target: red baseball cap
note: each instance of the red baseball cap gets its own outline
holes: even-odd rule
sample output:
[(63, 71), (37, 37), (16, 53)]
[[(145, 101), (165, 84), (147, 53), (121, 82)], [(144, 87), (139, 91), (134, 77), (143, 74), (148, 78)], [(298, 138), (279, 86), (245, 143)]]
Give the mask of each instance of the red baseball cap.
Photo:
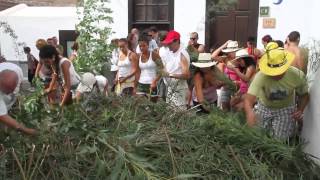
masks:
[(173, 30), (169, 32), (168, 33), (164, 41), (162, 41), (162, 43), (167, 45), (171, 43), (175, 40), (180, 40), (180, 34), (177, 32)]

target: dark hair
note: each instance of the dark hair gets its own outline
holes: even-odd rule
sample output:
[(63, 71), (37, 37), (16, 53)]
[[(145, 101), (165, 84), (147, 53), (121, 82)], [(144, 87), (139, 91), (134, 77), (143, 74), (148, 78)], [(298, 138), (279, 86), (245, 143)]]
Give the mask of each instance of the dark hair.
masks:
[(114, 44), (118, 42), (120, 40), (116, 38), (111, 40), (111, 44)]
[(255, 44), (256, 40), (256, 38), (252, 36), (249, 36), (247, 40), (247, 42), (252, 43), (250, 44)]
[(262, 41), (269, 43), (270, 42), (273, 40), (271, 36), (269, 35), (265, 35), (262, 39)]
[(191, 34), (197, 35), (196, 36), (196, 38), (199, 38), (199, 36), (197, 32), (192, 32)]
[(121, 38), (117, 41), (119, 42), (123, 42), (127, 44), (128, 44), (128, 42), (127, 38)]
[(6, 62), (6, 58), (2, 55), (0, 53), (0, 63), (5, 62)]
[[(197, 67), (196, 66), (194, 73), (195, 71), (194, 75), (197, 75), (195, 74), (200, 73), (200, 75), (203, 79), (204, 78), (204, 74), (202, 70), (201, 72), (201, 68)], [(216, 68), (216, 66), (211, 66), (210, 69), (212, 70)]]
[(71, 48), (73, 50), (77, 51), (79, 49), (79, 45), (78, 42), (74, 42)]
[(145, 32), (143, 32), (139, 37), (139, 42), (146, 42), (148, 45), (149, 41), (149, 37), (147, 33)]
[(23, 48), (25, 53), (30, 53), (31, 51), (30, 47), (25, 47)]
[(60, 60), (59, 53), (55, 47), (51, 45), (47, 45), (43, 46), (40, 50), (39, 55), (40, 59), (44, 59), (51, 58), (54, 56), (55, 60), (54, 58), (55, 65), (55, 69), (58, 74), (59, 70), (59, 62)]
[(134, 47), (134, 43), (133, 45), (132, 41), (135, 35), (133, 33), (129, 33), (127, 37), (127, 42), (126, 42), (128, 45), (129, 50), (134, 51), (135, 51)]
[(297, 31), (292, 31), (288, 36), (288, 37), (291, 42), (299, 42), (300, 40), (300, 33)]
[(274, 42), (278, 44), (278, 47), (284, 48), (284, 44), (283, 41), (279, 40), (275, 40)]
[(158, 30), (155, 26), (151, 26), (149, 29), (149, 32), (153, 32), (157, 33), (158, 31)]
[(240, 70), (243, 74), (244, 73), (245, 73), (248, 67), (252, 66), (256, 67), (256, 63), (253, 57), (242, 57), (244, 58), (240, 58), (244, 60), (245, 66), (246, 67), (240, 68)]

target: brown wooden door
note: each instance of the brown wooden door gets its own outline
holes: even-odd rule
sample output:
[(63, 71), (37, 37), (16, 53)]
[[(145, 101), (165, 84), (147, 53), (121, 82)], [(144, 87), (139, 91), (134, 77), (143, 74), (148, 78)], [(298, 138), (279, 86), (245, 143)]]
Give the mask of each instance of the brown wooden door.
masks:
[(207, 47), (214, 48), (218, 47), (228, 40), (236, 40), (239, 42), (239, 46), (244, 47), (247, 40), (249, 36), (257, 37), (259, 2), (259, 0), (239, 0), (235, 7), (230, 10), (222, 11), (217, 11), (213, 20), (208, 23), (209, 27), (207, 29), (207, 37), (206, 41)]
[(74, 30), (59, 30), (59, 44), (63, 46), (64, 50), (64, 56), (66, 57), (70, 57), (71, 53), (72, 52), (71, 47), (76, 40), (79, 34)]

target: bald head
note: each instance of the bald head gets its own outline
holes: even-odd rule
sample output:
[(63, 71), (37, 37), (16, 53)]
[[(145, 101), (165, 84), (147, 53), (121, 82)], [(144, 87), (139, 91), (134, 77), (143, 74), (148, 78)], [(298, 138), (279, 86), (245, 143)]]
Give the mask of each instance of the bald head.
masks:
[(4, 70), (0, 72), (0, 91), (5, 94), (9, 94), (13, 92), (17, 86), (19, 79), (17, 74), (16, 73), (16, 72), (9, 70)]

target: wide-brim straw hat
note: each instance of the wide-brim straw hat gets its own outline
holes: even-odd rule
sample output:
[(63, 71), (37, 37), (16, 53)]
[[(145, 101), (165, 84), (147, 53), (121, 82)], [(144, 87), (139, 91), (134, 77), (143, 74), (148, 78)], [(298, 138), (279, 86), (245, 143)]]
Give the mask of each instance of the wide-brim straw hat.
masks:
[(193, 66), (200, 68), (206, 68), (211, 67), (217, 64), (217, 62), (212, 61), (211, 56), (211, 54), (209, 53), (200, 53), (198, 57), (198, 61), (192, 63)]
[(264, 74), (270, 76), (277, 76), (285, 73), (291, 65), (294, 59), (295, 59), (295, 55), (294, 54), (284, 50), (283, 48), (279, 48), (273, 44), (268, 44), (266, 47), (266, 51), (264, 55), (261, 57), (259, 65), (260, 71)]
[(222, 50), (222, 52), (227, 53), (235, 52), (239, 50), (240, 49), (237, 41), (230, 41), (227, 45), (227, 47)]
[(254, 56), (250, 55), (247, 50), (248, 49), (241, 49), (237, 51), (235, 57), (236, 55), (235, 59), (231, 60), (233, 61), (240, 60), (238, 59), (245, 58), (250, 58), (254, 59)]

